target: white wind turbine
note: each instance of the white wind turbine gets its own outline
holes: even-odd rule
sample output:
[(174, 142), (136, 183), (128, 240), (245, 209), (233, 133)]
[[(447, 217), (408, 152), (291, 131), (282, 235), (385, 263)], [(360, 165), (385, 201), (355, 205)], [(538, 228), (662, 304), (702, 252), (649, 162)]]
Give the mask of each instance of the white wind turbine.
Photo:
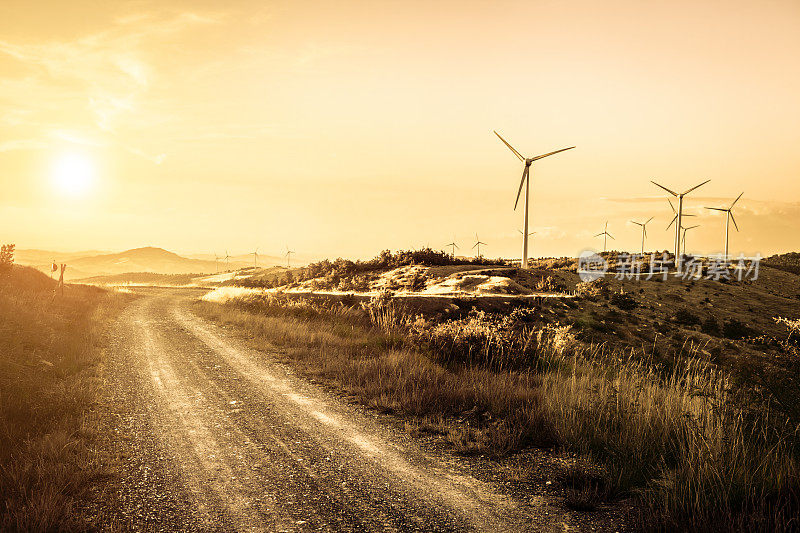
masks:
[(291, 253), (292, 254), (296, 252), (290, 250), (287, 245), (287, 250), (285, 255), (287, 258), (287, 268), (290, 268), (291, 257)]
[(229, 257), (230, 257), (227, 250), (226, 251), (225, 259), (226, 263), (226, 271), (230, 271), (229, 262)]
[(444, 246), (450, 246), (451, 248), (451, 254), (454, 258), (455, 256), (455, 249), (459, 249), (459, 248), (455, 242), (453, 237), (453, 242), (447, 244)]
[(487, 244), (479, 240), (478, 234), (476, 232), (476, 242), (472, 247), (474, 250), (477, 246), (477, 256), (475, 257), (479, 258), (481, 257), (480, 250), (480, 246), (482, 245), (486, 246)]
[(528, 230), (529, 208), (530, 172), (530, 168), (533, 162), (546, 157), (574, 148), (575, 146), (562, 149), (536, 156), (529, 158), (525, 158), (494, 130), (494, 132), (498, 137), (525, 165), (514, 207), (515, 211), (524, 185), (525, 189), (524, 222), (524, 229), (522, 230), (523, 240), (522, 268), (528, 269), (528, 239), (529, 235)]
[(606, 253), (607, 241), (608, 236), (614, 240), (616, 239), (609, 233), (607, 231), (608, 222), (606, 220), (604, 231), (595, 235), (595, 237), (602, 236), (600, 235), (604, 236), (604, 245), (603, 252)]
[(681, 246), (680, 248), (681, 235), (680, 230), (682, 226), (682, 217), (683, 199), (685, 195), (692, 191), (709, 182), (709, 179), (681, 193), (677, 193), (651, 180), (650, 182), (671, 194), (678, 199), (678, 209), (675, 217), (677, 221), (675, 243), (675, 255), (676, 269), (677, 273), (681, 273), (681, 268), (682, 260), (680, 256)]
[(682, 253), (685, 257), (686, 253), (686, 232), (691, 229), (693, 229), (699, 227), (699, 225), (693, 225), (695, 226), (691, 226), (682, 228), (683, 230), (683, 237), (682, 235), (683, 241), (683, 248)]
[(642, 223), (631, 220), (631, 222), (642, 227), (642, 234), (641, 251), (641, 255), (644, 255), (645, 242), (646, 234), (646, 226), (649, 222), (653, 220), (653, 217), (650, 217), (646, 222)]
[(254, 268), (257, 268), (258, 250), (258, 246), (253, 253), (250, 254), (254, 255)]
[(732, 220), (738, 233), (739, 229), (732, 212), (732, 208), (742, 196), (743, 192), (730, 204), (729, 208), (724, 208), (706, 207), (706, 209), (725, 212), (726, 214), (725, 236), (724, 253), (725, 262), (727, 262), (729, 255), (729, 225)]

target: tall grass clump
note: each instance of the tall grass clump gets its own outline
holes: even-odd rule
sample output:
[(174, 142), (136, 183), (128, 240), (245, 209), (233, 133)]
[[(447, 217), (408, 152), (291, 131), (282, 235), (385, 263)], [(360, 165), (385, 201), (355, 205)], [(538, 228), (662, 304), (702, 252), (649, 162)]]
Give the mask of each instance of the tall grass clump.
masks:
[(86, 529), (76, 504), (85, 494), (94, 476), (101, 472), (97, 459), (91, 452), (92, 426), (87, 416), (97, 397), (100, 328), (113, 300), (110, 294), (100, 289), (68, 285), (63, 294), (54, 295), (54, 281), (34, 269), (7, 265), (0, 273), (0, 531), (49, 531)]
[(730, 379), (724, 372), (706, 362), (690, 357), (675, 366), (665, 378), (644, 361), (629, 357), (603, 357), (598, 350), (568, 341), (564, 350), (552, 353), (559, 370), (546, 372), (542, 377), (541, 388), (543, 403), (561, 441), (571, 448), (593, 457), (610, 466), (617, 490), (637, 494), (650, 511), (645, 522), (649, 527), (701, 531), (733, 530), (738, 531), (796, 529), (799, 525), (797, 519), (800, 485), (797, 452), (798, 428), (787, 426), (769, 408), (749, 409), (746, 393), (734, 391)]

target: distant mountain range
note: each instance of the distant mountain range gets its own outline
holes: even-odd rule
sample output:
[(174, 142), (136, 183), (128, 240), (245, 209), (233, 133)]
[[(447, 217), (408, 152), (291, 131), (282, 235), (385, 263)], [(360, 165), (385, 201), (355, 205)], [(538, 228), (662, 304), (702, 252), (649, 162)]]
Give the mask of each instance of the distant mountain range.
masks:
[[(65, 276), (69, 281), (97, 276), (105, 276), (136, 272), (145, 272), (174, 275), (179, 274), (210, 274), (227, 269), (223, 258), (216, 262), (213, 255), (209, 259), (187, 258), (158, 247), (144, 247), (118, 253), (98, 252), (94, 251), (73, 253), (63, 253), (40, 250), (17, 250), (14, 257), (18, 264), (33, 266), (45, 272), (49, 272), (52, 262), (67, 264)], [(252, 256), (231, 256), (228, 265), (231, 270), (252, 266)], [(281, 259), (259, 255), (259, 266), (275, 265)]]

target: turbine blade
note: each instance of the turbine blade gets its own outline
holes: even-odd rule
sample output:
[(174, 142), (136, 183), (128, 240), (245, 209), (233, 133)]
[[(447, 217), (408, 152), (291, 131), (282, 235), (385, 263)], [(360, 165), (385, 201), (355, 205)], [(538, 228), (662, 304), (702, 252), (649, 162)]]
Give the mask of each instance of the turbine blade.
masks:
[(631, 220), (631, 222), (635, 224), (641, 226), (645, 226), (643, 225), (645, 224), (634, 221)]
[(729, 210), (724, 208), (707, 207), (705, 208), (711, 210), (721, 211), (724, 212)]
[(684, 231), (691, 229), (693, 229), (697, 227), (699, 227), (699, 225), (693, 225), (695, 226), (686, 227), (685, 226)]
[(652, 183), (668, 192), (677, 198), (678, 194), (667, 188), (651, 180), (651, 184)]
[(670, 227), (671, 227), (673, 223), (675, 223), (677, 219), (677, 215), (674, 216), (676, 217), (674, 217), (666, 228), (667, 231)]
[(494, 130), (493, 131), (498, 138), (522, 161), (526, 159), (515, 149), (498, 133)]
[(575, 148), (575, 146), (571, 147), (561, 149), (548, 153), (536, 156), (530, 159), (533, 161), (535, 161), (555, 154), (568, 150)]
[(674, 214), (677, 216), (677, 211), (675, 209), (673, 204), (672, 204), (670, 199), (668, 199), (668, 202)]
[(731, 204), (729, 208), (730, 209), (735, 205), (742, 196), (743, 195), (743, 191)]
[(683, 193), (681, 194), (684, 195), (685, 195), (694, 190), (707, 183), (712, 180), (709, 179), (689, 189)]
[(517, 195), (514, 206), (514, 210), (516, 210), (521, 193), (524, 184), (526, 179), (528, 178), (529, 173), (529, 169), (530, 167), (526, 165), (522, 175), (522, 177)]
[(614, 240), (616, 239), (609, 233), (606, 233), (607, 236)]
[(601, 233), (596, 234), (594, 237), (596, 237), (604, 235), (605, 234), (601, 232)]
[(738, 233), (739, 229), (738, 226), (733, 215), (733, 213), (730, 213), (731, 220), (732, 220), (737, 231)]
[(477, 243), (473, 245), (472, 249), (473, 249), (480, 243)]
[(649, 222), (653, 220), (654, 217), (650, 217), (644, 224), (645, 225), (649, 223)]

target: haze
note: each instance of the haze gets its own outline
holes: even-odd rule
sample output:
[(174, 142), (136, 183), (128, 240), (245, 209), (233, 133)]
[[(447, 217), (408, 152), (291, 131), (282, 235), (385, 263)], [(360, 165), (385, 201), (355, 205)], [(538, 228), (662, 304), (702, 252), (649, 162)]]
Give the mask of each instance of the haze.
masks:
[(721, 252), (723, 219), (700, 208), (705, 205), (724, 205), (745, 190), (736, 215), (742, 232), (731, 235), (731, 253), (772, 253), (799, 249), (800, 201), (800, 4), (793, 2), (281, 2), (69, 2), (4, 2), (0, 8), (0, 226), (3, 240), (23, 248), (116, 250), (151, 245), (181, 252), (281, 253), (287, 245), (305, 255), (365, 257), (385, 248), (442, 247), (454, 238), (465, 251), (478, 232), (489, 256), (518, 257), (522, 212), (512, 210), (522, 166), (491, 132), (494, 128), (526, 155), (574, 145), (578, 148), (534, 165), (532, 209), (533, 255), (571, 255), (603, 244), (593, 237), (607, 220), (618, 247), (637, 250), (640, 232), (629, 220), (655, 216), (648, 242), (651, 247), (670, 248), (673, 233), (663, 230), (671, 216), (663, 194), (649, 182), (651, 178), (681, 191), (707, 178), (713, 180), (686, 202), (689, 210), (701, 215), (688, 248), (705, 253)]

